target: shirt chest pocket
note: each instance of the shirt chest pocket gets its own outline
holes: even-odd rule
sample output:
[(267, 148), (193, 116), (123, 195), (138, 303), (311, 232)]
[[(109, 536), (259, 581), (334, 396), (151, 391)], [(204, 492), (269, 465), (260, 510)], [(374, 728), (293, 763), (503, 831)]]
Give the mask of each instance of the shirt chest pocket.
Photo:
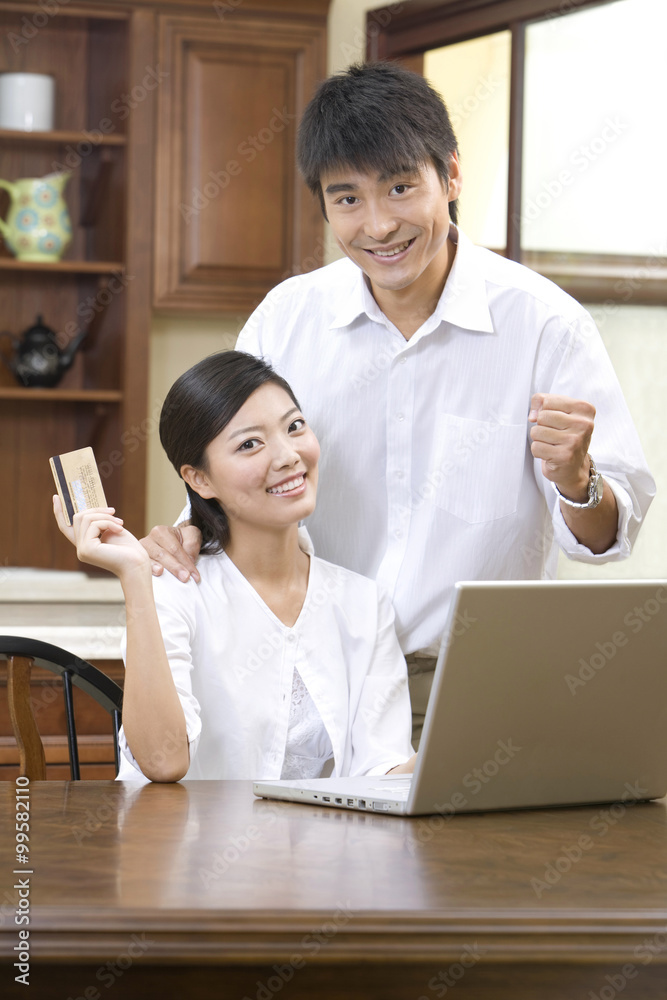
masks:
[(437, 415), (434, 451), (437, 484), (434, 499), (436, 506), (469, 523), (477, 523), (494, 520), (514, 513), (517, 508), (526, 454), (527, 434), (526, 424), (506, 424), (493, 420), (486, 421), (460, 417), (440, 411)]

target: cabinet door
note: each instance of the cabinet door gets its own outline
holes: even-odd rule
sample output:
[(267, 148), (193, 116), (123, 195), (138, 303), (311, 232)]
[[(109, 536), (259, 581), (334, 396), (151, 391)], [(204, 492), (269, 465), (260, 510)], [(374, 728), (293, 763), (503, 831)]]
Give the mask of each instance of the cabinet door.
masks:
[(250, 312), (272, 286), (287, 276), (322, 264), (322, 220), (318, 205), (298, 177), (295, 164), (297, 123), (317, 81), (325, 74), (325, 24), (323, 16), (305, 22), (275, 15), (242, 14), (241, 8), (224, 20), (162, 15), (160, 29), (160, 66), (164, 81), (159, 93), (154, 303), (156, 307), (212, 311)]

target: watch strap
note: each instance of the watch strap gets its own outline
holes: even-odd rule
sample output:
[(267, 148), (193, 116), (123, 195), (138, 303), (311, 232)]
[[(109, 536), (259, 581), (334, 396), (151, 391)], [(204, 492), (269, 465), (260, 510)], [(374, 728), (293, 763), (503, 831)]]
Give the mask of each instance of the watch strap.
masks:
[(601, 501), (603, 493), (603, 479), (601, 475), (598, 471), (592, 458), (589, 453), (588, 457), (590, 464), (589, 472), (588, 493), (588, 500), (585, 502), (580, 502), (574, 501), (562, 494), (553, 480), (551, 484), (559, 499), (567, 505), (576, 509), (594, 509)]

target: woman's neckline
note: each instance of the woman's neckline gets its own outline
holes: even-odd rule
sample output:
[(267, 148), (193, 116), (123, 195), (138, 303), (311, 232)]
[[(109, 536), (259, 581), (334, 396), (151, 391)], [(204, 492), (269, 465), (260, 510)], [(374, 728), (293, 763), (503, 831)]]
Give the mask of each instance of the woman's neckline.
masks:
[(239, 578), (268, 616), (284, 630), (292, 631), (298, 628), (309, 601), (313, 574), (313, 556), (301, 550), (308, 560), (308, 572), (304, 599), (296, 619), (293, 624), (289, 625), (278, 616), (267, 603), (256, 588), (226, 552), (223, 550), (221, 554), (225, 563), (230, 569), (233, 574)]

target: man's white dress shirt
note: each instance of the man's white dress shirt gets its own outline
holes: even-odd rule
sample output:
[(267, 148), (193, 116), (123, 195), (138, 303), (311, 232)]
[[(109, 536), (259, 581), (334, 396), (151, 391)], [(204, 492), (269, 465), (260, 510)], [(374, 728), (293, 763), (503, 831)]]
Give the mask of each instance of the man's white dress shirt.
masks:
[[(157, 610), (170, 667), (186, 719), (191, 763), (185, 779), (264, 779), (320, 775), (324, 763), (333, 752), (335, 776), (382, 774), (411, 756), (410, 734), (411, 722), (406, 665), (395, 634), (393, 608), (375, 582), (311, 556), (307, 594), (297, 622), (289, 628), (276, 617), (230, 559), (224, 554), (202, 556), (197, 563), (202, 582), (184, 584), (168, 573), (153, 580)], [(143, 778), (121, 729), (121, 780)]]
[[(244, 326), (236, 348), (266, 358), (290, 384), (322, 446), (317, 508), (306, 524), (318, 555), (377, 580), (392, 598), (403, 652), (434, 647), (444, 632), (453, 584), (459, 580), (535, 579), (555, 576), (558, 545), (570, 557), (595, 563), (627, 556), (655, 488), (618, 382), (593, 320), (581, 305), (548, 280), (522, 266), (474, 245), (460, 231), (455, 261), (436, 309), (408, 342), (379, 309), (359, 268), (346, 258), (311, 273), (291, 278), (273, 289)], [(620, 514), (617, 541), (606, 553), (597, 556), (577, 541), (566, 525), (551, 486), (530, 451), (528, 412), (533, 392), (553, 393), (591, 402), (597, 411), (590, 452), (617, 499)]]

